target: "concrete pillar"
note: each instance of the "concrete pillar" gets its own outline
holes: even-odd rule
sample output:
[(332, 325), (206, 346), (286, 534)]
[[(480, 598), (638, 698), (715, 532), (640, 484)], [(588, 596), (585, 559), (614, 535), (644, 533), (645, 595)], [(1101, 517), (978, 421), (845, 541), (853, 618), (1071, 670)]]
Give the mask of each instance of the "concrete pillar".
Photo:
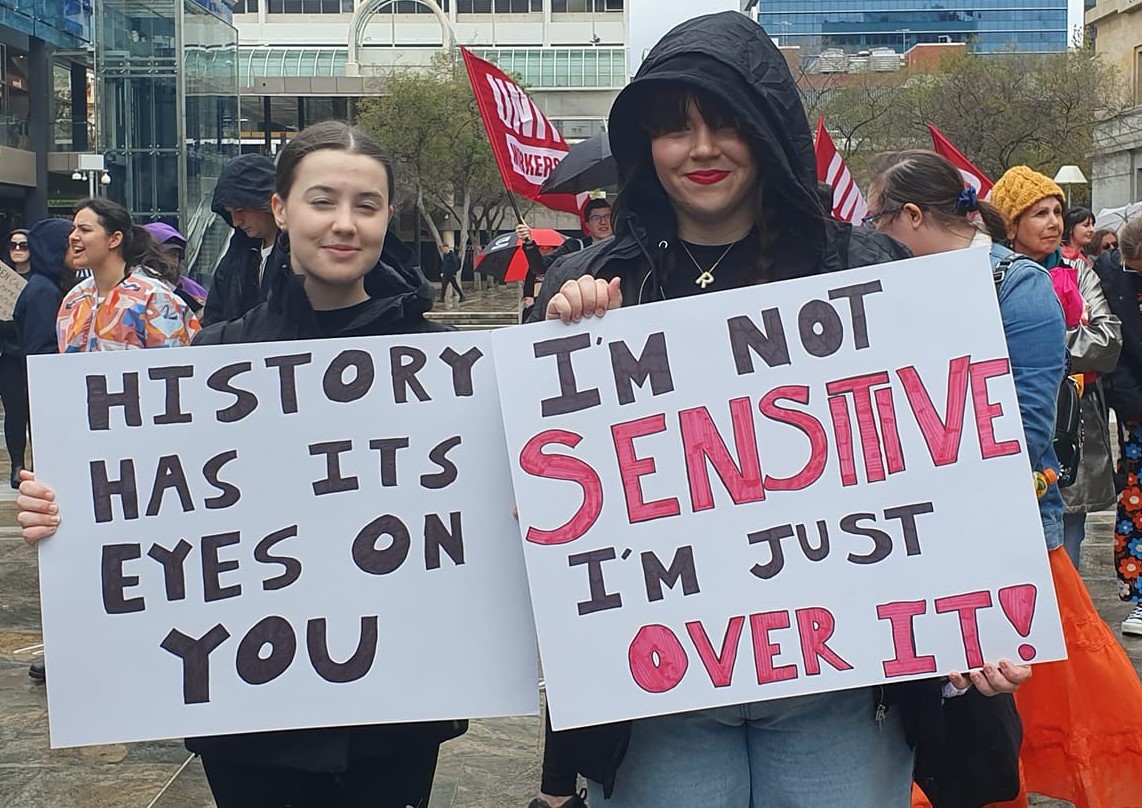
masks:
[(53, 137), (50, 114), (50, 101), (52, 97), (52, 74), (49, 51), (45, 41), (32, 36), (29, 40), (29, 112), (29, 147), (36, 155), (36, 186), (28, 191), (25, 201), (25, 218), (30, 225), (48, 216), (48, 185), (47, 154), (52, 148)]

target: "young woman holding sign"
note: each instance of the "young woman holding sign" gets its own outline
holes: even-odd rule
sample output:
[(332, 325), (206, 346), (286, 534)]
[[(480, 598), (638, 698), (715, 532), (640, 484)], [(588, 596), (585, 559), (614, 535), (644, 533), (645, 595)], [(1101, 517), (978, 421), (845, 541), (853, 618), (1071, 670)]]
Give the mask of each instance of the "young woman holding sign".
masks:
[[(270, 299), (237, 320), (212, 326), (201, 333), (195, 344), (216, 344), (399, 334), (446, 330), (421, 316), (432, 307), (432, 288), (418, 271), (407, 268), (408, 250), (387, 232), (392, 213), (393, 175), (391, 164), (378, 145), (365, 134), (341, 122), (329, 121), (310, 127), (293, 138), (279, 155), (272, 209), (279, 228), (283, 265), (266, 269)], [(324, 728), (189, 739), (186, 747), (200, 754), (218, 808), (365, 808), (427, 808), (440, 743), (465, 732), (465, 721)], [(52, 491), (25, 472), (19, 501), (25, 538), (31, 544), (54, 533), (60, 519)]]
[[(1081, 806), (1121, 804), (1124, 794), (1142, 794), (1142, 773), (1120, 762), (1142, 752), (1142, 687), (1126, 654), (1095, 609), (1083, 583), (1066, 552), (1062, 522), (1064, 504), (1056, 485), (1050, 485), (1038, 501), (1070, 659), (1038, 666), (1034, 678), (1015, 696), (1026, 730), (1021, 754), (1027, 790), (1065, 799)], [(990, 244), (993, 264), (1009, 260), (997, 291), (1029, 452), (1035, 471), (1058, 468), (1052, 445), (1057, 390), (1064, 371), (1065, 339), (1063, 316), (1048, 273), (1040, 262), (1017, 256), (1001, 244), (1010, 230), (998, 208), (978, 199), (972, 189), (964, 189), (960, 172), (936, 152), (916, 150), (882, 154), (870, 160), (870, 210), (886, 212), (876, 220), (877, 229), (907, 244), (918, 256)], [(1087, 742), (1098, 737), (1095, 755)], [(977, 213), (983, 228), (970, 218)]]
[[(696, 18), (675, 28), (660, 41), (612, 107), (608, 129), (620, 179), (613, 239), (553, 265), (532, 317), (577, 322), (616, 307), (684, 297), (904, 258), (909, 253), (890, 238), (828, 219), (818, 199), (813, 144), (797, 89), (782, 56), (764, 30), (740, 13), (729, 12)], [(987, 791), (980, 776), (959, 783), (953, 763), (984, 740), (973, 736), (971, 744), (944, 743), (941, 721), (942, 697), (974, 686), (985, 695), (1009, 692), (1030, 675), (1030, 669), (1005, 662), (965, 676), (951, 675), (949, 692), (939, 680), (882, 688), (866, 688), (706, 710), (558, 733), (565, 754), (588, 780), (592, 808), (641, 808), (667, 805), (742, 808), (746, 806), (888, 808), (908, 806), (914, 771), (934, 790), (977, 788), (978, 804), (1008, 795), (1004, 790)], [(1011, 702), (971, 695), (948, 702), (995, 704), (1013, 718)]]

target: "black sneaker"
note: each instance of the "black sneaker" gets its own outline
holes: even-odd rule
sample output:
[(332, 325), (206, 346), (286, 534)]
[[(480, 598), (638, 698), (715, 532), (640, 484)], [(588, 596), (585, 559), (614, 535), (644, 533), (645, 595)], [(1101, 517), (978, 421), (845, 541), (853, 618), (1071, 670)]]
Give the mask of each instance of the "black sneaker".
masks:
[(36, 662), (31, 664), (28, 671), (29, 678), (38, 683), (46, 683), (46, 668), (44, 662)]

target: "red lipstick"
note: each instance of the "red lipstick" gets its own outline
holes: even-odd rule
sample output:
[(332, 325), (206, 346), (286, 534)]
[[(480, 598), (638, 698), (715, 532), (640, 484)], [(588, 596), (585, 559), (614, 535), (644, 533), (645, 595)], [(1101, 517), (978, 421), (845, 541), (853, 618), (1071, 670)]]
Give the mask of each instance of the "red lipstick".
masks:
[(689, 173), (685, 175), (690, 181), (703, 185), (711, 185), (722, 181), (728, 176), (730, 172), (722, 170), (703, 170)]

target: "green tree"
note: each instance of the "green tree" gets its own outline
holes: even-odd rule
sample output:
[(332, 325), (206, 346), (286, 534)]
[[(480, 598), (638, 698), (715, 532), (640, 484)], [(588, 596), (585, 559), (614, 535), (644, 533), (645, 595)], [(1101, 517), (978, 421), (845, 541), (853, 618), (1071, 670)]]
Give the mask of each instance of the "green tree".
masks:
[(1008, 53), (986, 55), (968, 54), (943, 59), (937, 71), (849, 76), (844, 79), (815, 77), (810, 70), (798, 77), (813, 125), (818, 114), (825, 114), (830, 133), (858, 176), (868, 156), (881, 150), (932, 146), (926, 126), (933, 123), (976, 165), (994, 179), (1012, 165), (1025, 164), (1051, 176), (1063, 164), (1076, 164), (1089, 175), (1094, 130), (1098, 122), (1121, 112), (1128, 105), (1124, 87), (1117, 73), (1088, 47), (1050, 54)]
[(447, 214), (461, 233), (457, 251), (462, 256), (468, 244), (485, 225), (499, 225), (507, 199), (468, 80), (458, 57), (441, 53), (428, 69), (397, 69), (381, 79), (381, 95), (358, 102), (357, 124), (374, 136), (392, 156), (397, 179), (396, 204), (415, 205), (437, 246), (442, 243), (441, 224)]

